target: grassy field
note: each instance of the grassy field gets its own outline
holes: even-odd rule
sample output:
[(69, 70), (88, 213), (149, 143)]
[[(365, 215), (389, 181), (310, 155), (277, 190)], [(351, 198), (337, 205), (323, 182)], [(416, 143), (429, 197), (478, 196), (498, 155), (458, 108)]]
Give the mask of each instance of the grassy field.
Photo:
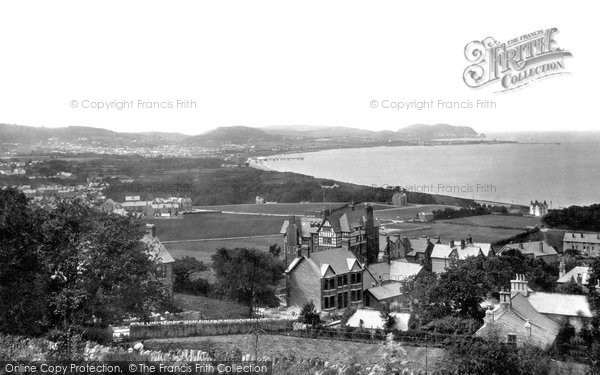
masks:
[(268, 251), (269, 246), (276, 243), (282, 246), (282, 237), (278, 235), (274, 236), (239, 239), (229, 239), (192, 242), (180, 242), (166, 243), (164, 244), (174, 258), (180, 258), (186, 256), (191, 256), (206, 263), (210, 263), (210, 256), (219, 248), (224, 247), (228, 248), (243, 247), (256, 248), (261, 250)]
[(198, 296), (183, 294), (174, 294), (174, 302), (185, 311), (201, 311), (206, 318), (217, 319), (229, 319), (246, 318), (248, 315), (248, 307), (244, 305), (234, 301), (223, 299), (223, 300), (202, 296)]
[(498, 215), (483, 215), (479, 216), (475, 216), (448, 220), (454, 223), (461, 224), (468, 224), (492, 227), (496, 227), (520, 229), (524, 229), (529, 226), (535, 226), (540, 224), (541, 222), (540, 218), (536, 217), (522, 216)]
[(390, 208), (383, 210), (377, 210), (374, 214), (377, 219), (384, 220), (386, 219), (391, 220), (406, 220), (411, 218), (415, 218), (419, 212), (431, 212), (434, 210), (438, 210), (448, 208), (452, 208), (457, 209), (457, 206), (435, 205), (417, 205), (415, 206), (410, 206), (394, 208)]
[(289, 203), (267, 204), (245, 204), (233, 205), (211, 206), (195, 206), (194, 209), (200, 209), (244, 213), (270, 214), (279, 215), (314, 215), (315, 213), (324, 209), (331, 209), (343, 206), (347, 203), (341, 202), (326, 202), (324, 203)]
[(402, 234), (410, 238), (417, 237), (424, 235), (431, 236), (440, 236), (442, 242), (447, 242), (452, 239), (457, 240), (465, 238), (470, 234), (475, 242), (493, 243), (500, 240), (512, 237), (523, 232), (519, 230), (494, 228), (454, 224), (450, 222), (439, 221), (424, 224), (420, 227), (414, 228), (407, 228), (405, 223), (387, 225), (386, 227), (390, 229), (402, 229)]
[[(290, 337), (279, 335), (259, 335), (258, 355), (279, 358), (291, 355), (297, 358), (311, 358), (318, 357), (334, 363), (340, 362), (344, 363), (353, 362), (369, 364), (381, 363), (382, 345), (318, 339)], [(158, 339), (146, 340), (144, 344), (147, 348), (164, 350), (193, 349), (206, 350), (218, 346), (230, 349), (236, 348), (245, 353), (254, 353), (255, 348), (253, 338), (249, 335), (231, 335), (227, 336), (194, 337), (170, 339)], [(426, 355), (429, 369), (435, 368), (441, 361), (445, 353), (444, 349), (405, 346), (407, 364), (404, 366), (412, 369), (425, 368)]]
[(147, 222), (156, 224), (157, 232), (157, 236), (163, 241), (238, 237), (278, 234), (281, 228), (284, 218), (275, 216), (248, 215), (206, 213), (202, 214), (194, 214), (184, 215), (182, 219), (148, 219)]

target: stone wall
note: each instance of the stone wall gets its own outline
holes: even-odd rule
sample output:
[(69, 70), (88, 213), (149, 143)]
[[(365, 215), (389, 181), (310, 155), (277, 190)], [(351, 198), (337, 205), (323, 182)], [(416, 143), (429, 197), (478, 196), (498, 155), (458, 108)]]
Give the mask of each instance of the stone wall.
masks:
[(263, 318), (259, 319), (243, 319), (219, 320), (168, 321), (147, 323), (133, 323), (130, 327), (130, 339), (168, 338), (173, 337), (202, 336), (239, 334), (249, 333), (257, 327), (267, 332), (274, 332), (291, 330), (294, 320), (290, 319), (281, 319)]

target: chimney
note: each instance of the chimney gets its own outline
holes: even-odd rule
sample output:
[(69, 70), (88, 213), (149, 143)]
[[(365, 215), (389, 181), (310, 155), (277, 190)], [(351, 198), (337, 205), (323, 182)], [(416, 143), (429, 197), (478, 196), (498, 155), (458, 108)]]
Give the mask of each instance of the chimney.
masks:
[(468, 236), (468, 242), (472, 244), (473, 243), (473, 239), (470, 233)]
[(582, 286), (582, 274), (580, 273), (578, 273), (577, 278), (577, 285), (580, 289)]
[(485, 314), (485, 318), (484, 320), (486, 324), (488, 324), (493, 323), (494, 319), (494, 314), (492, 310), (488, 309)]
[(527, 337), (531, 337), (531, 325), (529, 321), (530, 320), (527, 320), (524, 326), (525, 330), (525, 334)]
[(580, 233), (580, 238), (582, 238), (583, 240), (584, 234), (582, 233)]
[(575, 233), (572, 233), (572, 238), (575, 238)]
[(527, 282), (526, 278), (524, 274), (517, 274), (515, 278), (516, 279), (511, 280), (511, 296), (516, 295), (514, 294), (520, 293), (526, 297), (528, 296)]
[(146, 224), (146, 233), (150, 235), (151, 237), (156, 238), (156, 225), (154, 224)]
[(454, 240), (450, 240), (449, 245), (451, 248), (455, 248), (454, 247), (455, 243), (454, 245)]
[(561, 259), (559, 266), (559, 278), (563, 278), (566, 274), (566, 271), (564, 259)]
[(461, 249), (465, 249), (465, 240), (461, 240)]
[(366, 210), (365, 232), (366, 240), (366, 256), (368, 264), (372, 264), (377, 262), (379, 250), (378, 241), (378, 234), (376, 233), (374, 220), (373, 209), (372, 205), (367, 205)]
[(523, 243), (521, 243), (523, 242), (519, 243), (519, 248), (522, 249), (523, 249)]
[(391, 250), (391, 244), (389, 235), (386, 235), (387, 248), (387, 252), (388, 258), (387, 256), (388, 265), (391, 264), (391, 255), (392, 257)]
[(499, 293), (500, 305), (500, 309), (505, 310), (506, 310), (510, 309), (511, 305), (511, 295), (510, 291), (505, 290), (503, 287)]

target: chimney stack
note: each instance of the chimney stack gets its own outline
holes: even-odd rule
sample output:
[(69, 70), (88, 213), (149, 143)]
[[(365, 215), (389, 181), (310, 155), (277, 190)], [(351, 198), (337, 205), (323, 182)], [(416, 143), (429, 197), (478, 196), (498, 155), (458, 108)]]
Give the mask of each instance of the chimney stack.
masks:
[(150, 235), (151, 237), (156, 238), (156, 225), (154, 224), (146, 224), (146, 233)]
[(451, 241), (450, 239), (449, 246), (452, 248), (454, 248), (454, 244), (455, 246), (453, 238)]
[(488, 309), (485, 314), (485, 319), (484, 319), (486, 324), (488, 324), (493, 323), (494, 319), (494, 314), (492, 310)]
[(530, 320), (527, 320), (524, 327), (526, 333), (525, 333), (527, 337), (531, 337), (531, 325), (529, 321)]
[(504, 310), (508, 310), (511, 306), (511, 292), (506, 290), (507, 289), (502, 288), (500, 292), (499, 291), (500, 307), (504, 312)]
[(580, 288), (582, 288), (582, 274), (580, 273), (578, 273), (577, 278), (577, 286)]
[(461, 249), (465, 249), (465, 240), (461, 240)]
[(527, 280), (524, 274), (517, 274), (515, 279), (511, 280), (511, 296), (520, 293), (526, 297), (528, 296)]
[(566, 275), (566, 271), (564, 259), (561, 259), (559, 266), (559, 278), (561, 278), (565, 276)]

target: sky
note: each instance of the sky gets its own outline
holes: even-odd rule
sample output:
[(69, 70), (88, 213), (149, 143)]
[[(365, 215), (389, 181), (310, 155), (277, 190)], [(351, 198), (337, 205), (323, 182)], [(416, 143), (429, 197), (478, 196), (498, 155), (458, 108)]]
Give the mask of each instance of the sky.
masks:
[[(347, 1), (141, 1), (13, 1), (0, 3), (0, 123), (54, 127), (75, 125), (100, 127), (118, 131), (155, 131), (197, 134), (221, 126), (343, 126), (379, 130), (394, 130), (408, 125), (444, 123), (470, 126), (479, 132), (571, 130), (597, 130), (598, 55), (594, 2), (570, 3), (554, 1), (455, 2)], [(555, 38), (557, 45), (574, 55), (564, 60), (566, 74), (538, 80), (520, 89), (499, 93), (493, 87), (469, 88), (463, 81), (463, 72), (469, 64), (464, 55), (465, 46), (472, 41), (492, 37), (503, 42), (537, 30), (558, 27)], [(434, 100), (432, 108), (393, 109), (391, 103), (420, 102)], [(493, 100), (495, 108), (459, 108), (461, 103)]]

